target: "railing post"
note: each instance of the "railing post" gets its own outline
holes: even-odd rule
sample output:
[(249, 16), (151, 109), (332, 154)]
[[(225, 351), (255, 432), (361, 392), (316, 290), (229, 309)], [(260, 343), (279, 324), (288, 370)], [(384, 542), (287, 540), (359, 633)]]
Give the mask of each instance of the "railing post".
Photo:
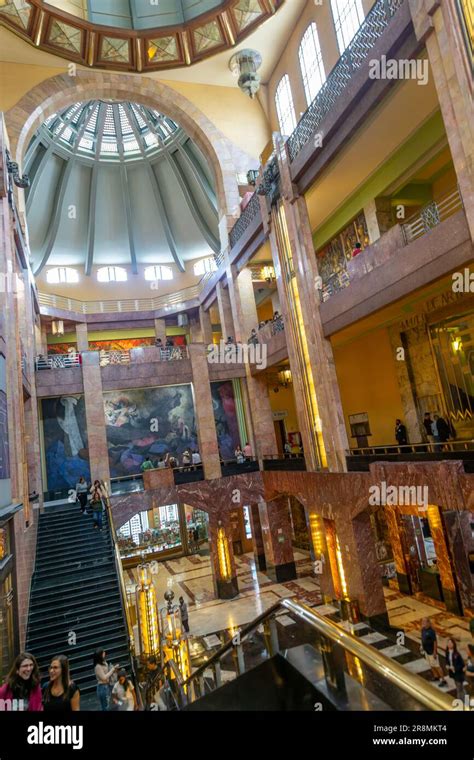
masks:
[(214, 666), (215, 683), (216, 689), (221, 687), (222, 683), (222, 679), (221, 666), (220, 662), (216, 662)]
[(243, 650), (242, 643), (240, 643), (236, 645), (237, 660), (238, 670), (238, 674), (241, 675), (246, 672), (245, 671), (245, 660)]

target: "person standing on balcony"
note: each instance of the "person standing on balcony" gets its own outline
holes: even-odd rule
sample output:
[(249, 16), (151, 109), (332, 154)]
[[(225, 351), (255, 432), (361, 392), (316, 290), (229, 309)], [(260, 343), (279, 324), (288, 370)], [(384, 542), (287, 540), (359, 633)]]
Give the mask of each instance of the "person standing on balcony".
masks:
[(191, 455), (189, 449), (187, 449), (183, 452), (182, 459), (182, 467), (187, 470), (189, 466), (191, 463)]
[(360, 242), (356, 242), (354, 247), (352, 251), (352, 258), (354, 258), (359, 254), (362, 252), (362, 247)]
[(395, 436), (397, 441), (399, 445), (407, 445), (408, 441), (407, 440), (407, 433), (406, 426), (402, 424), (401, 420), (397, 418), (395, 425)]
[(194, 450), (192, 454), (192, 464), (194, 465), (198, 465), (202, 463), (201, 457), (199, 451), (195, 450)]
[[(433, 421), (431, 417), (431, 413), (427, 411), (424, 415), (423, 426), (424, 426), (426, 435), (429, 443), (433, 444), (435, 440), (433, 432)], [(433, 451), (433, 446), (430, 446), (429, 449)]]
[(81, 476), (79, 480), (76, 484), (76, 493), (81, 509), (81, 514), (86, 514), (86, 510), (88, 498), (88, 485), (83, 476)]
[(438, 441), (442, 443), (446, 443), (450, 437), (450, 429), (448, 423), (444, 419), (444, 418), (434, 414), (434, 420), (436, 424), (437, 431)]
[(243, 453), (244, 457), (245, 457), (248, 459), (252, 457), (252, 448), (249, 442), (246, 442), (246, 445), (244, 446)]
[(142, 464), (141, 464), (140, 468), (141, 472), (145, 472), (147, 470), (153, 469), (153, 464), (148, 455)]

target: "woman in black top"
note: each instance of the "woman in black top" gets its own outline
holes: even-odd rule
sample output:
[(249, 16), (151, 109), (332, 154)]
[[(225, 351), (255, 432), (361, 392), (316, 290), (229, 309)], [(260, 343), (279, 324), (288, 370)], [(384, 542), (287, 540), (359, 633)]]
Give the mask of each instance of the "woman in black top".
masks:
[(463, 659), (457, 648), (456, 641), (450, 637), (447, 641), (446, 656), (446, 666), (449, 676), (454, 680), (458, 699), (463, 699), (465, 695), (464, 690), (464, 674), (465, 664)]
[(69, 663), (68, 658), (64, 655), (57, 655), (52, 660), (49, 669), (49, 674), (50, 680), (43, 692), (43, 705), (44, 711), (55, 712), (68, 712), (80, 710), (80, 693), (78, 687), (70, 678)]

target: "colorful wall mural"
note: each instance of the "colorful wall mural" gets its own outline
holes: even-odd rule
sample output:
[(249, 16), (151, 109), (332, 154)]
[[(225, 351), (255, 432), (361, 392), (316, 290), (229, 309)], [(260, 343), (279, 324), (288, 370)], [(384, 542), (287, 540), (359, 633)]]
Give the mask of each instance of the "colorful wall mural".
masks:
[(90, 481), (87, 429), (84, 399), (83, 395), (71, 395), (42, 399), (41, 404), (45, 465), (48, 490), (56, 490), (74, 487), (81, 475)]
[(103, 393), (105, 419), (111, 477), (116, 477), (139, 473), (142, 463), (148, 455), (154, 463), (168, 452), (179, 459), (186, 448), (198, 449), (192, 389), (190, 384), (107, 392)]
[(238, 422), (235, 396), (232, 381), (220, 381), (211, 383), (211, 391), (215, 422), (218, 441), (221, 457), (224, 459), (233, 459), (236, 446), (241, 444)]

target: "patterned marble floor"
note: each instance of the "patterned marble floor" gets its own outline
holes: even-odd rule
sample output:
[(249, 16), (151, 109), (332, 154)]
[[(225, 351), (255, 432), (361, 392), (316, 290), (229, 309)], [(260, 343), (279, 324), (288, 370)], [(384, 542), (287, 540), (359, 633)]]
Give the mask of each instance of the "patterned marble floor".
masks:
[[(330, 604), (323, 605), (317, 579), (313, 576), (309, 553), (297, 550), (295, 556), (298, 578), (292, 581), (276, 585), (265, 573), (257, 571), (252, 553), (235, 557), (240, 595), (232, 600), (216, 600), (214, 594), (209, 556), (194, 555), (160, 563), (158, 572), (153, 579), (160, 607), (166, 605), (163, 596), (168, 589), (174, 590), (176, 602), (181, 595), (185, 598), (189, 609), (190, 632), (195, 642), (215, 642), (211, 649), (222, 644), (222, 633), (231, 631), (251, 621), (281, 598), (290, 597), (316, 608), (318, 612), (341, 624), (368, 644), (404, 665), (410, 671), (429, 679), (430, 673), (425, 660), (419, 655), (421, 622), (424, 617), (430, 617), (438, 636), (439, 651), (443, 654), (448, 636), (454, 637), (463, 656), (467, 656), (467, 644), (472, 642), (468, 620), (447, 612), (437, 603), (427, 599), (407, 596), (391, 588), (383, 588), (392, 632), (377, 631), (363, 623), (352, 625), (346, 622), (341, 623), (338, 609)], [(295, 622), (283, 612), (278, 616), (281, 625), (290, 629)], [(127, 570), (126, 575), (127, 582), (134, 586), (137, 581), (137, 570)], [(454, 695), (454, 683), (450, 678), (443, 691)], [(404, 638), (401, 643), (395, 639), (397, 632), (404, 632)], [(221, 634), (220, 641), (215, 635)]]

